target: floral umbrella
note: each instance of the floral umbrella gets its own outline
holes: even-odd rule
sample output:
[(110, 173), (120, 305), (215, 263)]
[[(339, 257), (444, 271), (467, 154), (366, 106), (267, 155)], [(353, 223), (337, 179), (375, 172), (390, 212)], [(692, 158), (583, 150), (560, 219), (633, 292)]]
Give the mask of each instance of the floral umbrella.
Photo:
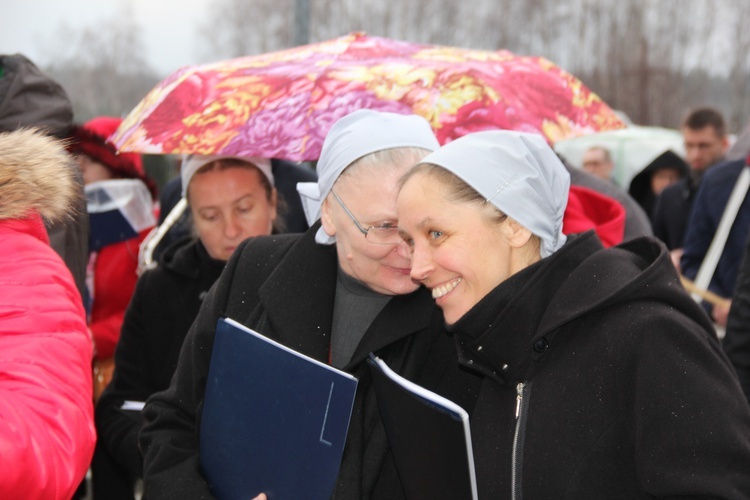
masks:
[(585, 134), (624, 127), (623, 123), (602, 100), (571, 75), (544, 58), (517, 56), (507, 51), (485, 51), (417, 44), (354, 33), (340, 38), (271, 53), (182, 68), (161, 82), (131, 111), (111, 139), (121, 151), (158, 154), (191, 153), (273, 157), (297, 161), (317, 159), (326, 133), (337, 119), (359, 108), (421, 115), (430, 122), (441, 144), (474, 131), (496, 128), (542, 133), (550, 142)]

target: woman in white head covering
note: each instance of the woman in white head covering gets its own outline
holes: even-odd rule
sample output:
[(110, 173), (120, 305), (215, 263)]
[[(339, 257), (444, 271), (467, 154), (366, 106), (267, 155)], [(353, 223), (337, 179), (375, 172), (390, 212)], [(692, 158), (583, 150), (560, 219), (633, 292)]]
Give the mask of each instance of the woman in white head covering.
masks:
[[(299, 185), (311, 227), (306, 233), (253, 238), (238, 248), (216, 285), (209, 294), (187, 338), (170, 389), (151, 398), (143, 411), (147, 422), (140, 435), (144, 455), (145, 495), (152, 496), (193, 497), (211, 493), (196, 464), (199, 460), (197, 420), (204, 393), (217, 319), (225, 315), (321, 362), (340, 367), (360, 378), (334, 497), (340, 498), (400, 498), (404, 496), (377, 408), (366, 358), (373, 351), (400, 374), (456, 400), (472, 396), (464, 384), (456, 384), (456, 394), (442, 384), (461, 378), (452, 343), (444, 331), (442, 316), (427, 291), (411, 281), (408, 250), (397, 230), (396, 199), (398, 178), (438, 145), (429, 124), (423, 118), (361, 109), (338, 120), (327, 135), (318, 165), (319, 183)], [(250, 499), (259, 492), (247, 492)]]
[(471, 421), (479, 498), (525, 498), (697, 497), (740, 498), (750, 490), (750, 412), (707, 318), (681, 287), (665, 248), (650, 237), (605, 250), (593, 231), (566, 237), (560, 232), (570, 182), (566, 170), (542, 137), (509, 131), (487, 131), (461, 137), (428, 156), (405, 176), (398, 198), (399, 224), (412, 249), (412, 277), (431, 291), (456, 341), (460, 363), (483, 380)]
[(300, 183), (298, 187), (310, 226), (320, 219), (321, 227), (316, 231), (315, 242), (324, 245), (336, 245), (339, 265), (344, 274), (357, 280), (376, 292), (385, 295), (392, 295), (413, 292), (418, 286), (409, 278), (410, 264), (398, 231), (395, 203), (398, 177), (427, 154), (439, 146), (430, 127), (424, 119), (415, 115), (410, 116), (359, 109), (336, 122), (325, 139), (317, 167), (319, 178), (318, 183)]
[(140, 277), (125, 315), (115, 355), (115, 368), (112, 382), (103, 393), (96, 406), (97, 446), (93, 463), (93, 489), (95, 495), (132, 497), (136, 480), (142, 476), (143, 465), (138, 445), (138, 431), (143, 423), (139, 411), (123, 411), (123, 401), (143, 402), (152, 394), (167, 388), (174, 373), (182, 344), (207, 292), (219, 277), (229, 258), (242, 241), (250, 237), (271, 234), (277, 214), (277, 197), (270, 161), (262, 158), (189, 155), (184, 159), (181, 170), (182, 189), (190, 211), (194, 235), (172, 243), (161, 256), (157, 267), (145, 271)]

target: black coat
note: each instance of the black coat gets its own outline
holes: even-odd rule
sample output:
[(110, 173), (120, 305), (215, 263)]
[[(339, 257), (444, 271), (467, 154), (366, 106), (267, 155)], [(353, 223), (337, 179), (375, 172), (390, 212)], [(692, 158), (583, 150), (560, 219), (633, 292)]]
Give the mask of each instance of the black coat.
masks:
[[(283, 235), (251, 239), (236, 250), (223, 275), (209, 294), (184, 344), (175, 376), (169, 389), (150, 398), (144, 411), (146, 422), (139, 439), (144, 450), (145, 494), (146, 498), (211, 498), (210, 490), (199, 471), (198, 447), (201, 409), (217, 320), (221, 316), (230, 317), (294, 349), (323, 362), (328, 362), (338, 264), (335, 247), (317, 245), (313, 239), (319, 223), (302, 235)], [(367, 330), (345, 370), (356, 375), (359, 381), (335, 497), (344, 499), (401, 498), (403, 494), (388, 446), (371, 385), (369, 368), (365, 360), (369, 352), (375, 352), (400, 374), (470, 409), (479, 379), (458, 369), (455, 347), (449, 336), (445, 334), (442, 315), (427, 290), (421, 288), (412, 294), (393, 297)]]
[(671, 250), (683, 248), (690, 213), (698, 186), (694, 182), (692, 176), (688, 175), (663, 190), (656, 200), (651, 222), (655, 236), (666, 244), (667, 248)]
[(516, 472), (517, 498), (584, 499), (623, 498), (750, 498), (750, 412), (733, 371), (718, 342), (708, 317), (681, 287), (665, 248), (652, 238), (640, 238), (606, 251), (591, 232), (571, 239), (560, 251), (506, 280), (452, 327), (461, 348), (461, 363), (484, 374), (485, 379), (471, 419), (480, 498), (511, 498), (512, 474)]
[(723, 340), (723, 347), (731, 361), (736, 371), (746, 397), (750, 400), (750, 237), (745, 244), (740, 270), (737, 276), (736, 287), (733, 297), (726, 328), (726, 334)]
[(168, 248), (157, 268), (145, 272), (139, 279), (125, 316), (115, 355), (115, 369), (112, 381), (103, 393), (96, 407), (96, 425), (100, 443), (134, 477), (142, 476), (142, 459), (138, 450), (137, 435), (142, 422), (141, 416), (136, 412), (120, 410), (123, 401), (145, 401), (152, 394), (167, 388), (176, 368), (181, 346), (207, 292), (220, 275), (225, 263), (212, 259), (199, 241), (183, 240)]

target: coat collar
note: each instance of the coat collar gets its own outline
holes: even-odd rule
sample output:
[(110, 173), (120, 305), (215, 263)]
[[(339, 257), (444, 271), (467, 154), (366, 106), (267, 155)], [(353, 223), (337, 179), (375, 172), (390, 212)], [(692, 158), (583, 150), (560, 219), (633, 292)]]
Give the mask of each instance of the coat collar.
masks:
[(545, 318), (549, 305), (557, 294), (559, 288), (576, 268), (593, 253), (603, 248), (592, 231), (571, 239), (562, 249), (551, 256), (523, 270), (499, 285), (476, 305), (452, 328), (457, 334), (457, 342), (461, 363), (499, 382), (521, 380), (532, 360), (544, 354), (549, 347), (549, 340), (542, 336), (542, 329), (547, 322)]
[(536, 265), (526, 269), (499, 286), (478, 303), (466, 316), (468, 325), (463, 325), (463, 320), (455, 324), (461, 363), (499, 382), (520, 380), (527, 376), (532, 362), (541, 358), (559, 342), (565, 340), (557, 337), (561, 327), (584, 316), (607, 308), (615, 304), (638, 299), (668, 302), (678, 309), (688, 311), (692, 305), (679, 284), (665, 248), (652, 238), (639, 238), (605, 251), (593, 231), (574, 237), (559, 251)]
[(49, 238), (42, 219), (38, 212), (34, 210), (29, 210), (24, 218), (0, 220), (0, 224), (6, 230), (29, 235), (48, 245), (50, 244)]

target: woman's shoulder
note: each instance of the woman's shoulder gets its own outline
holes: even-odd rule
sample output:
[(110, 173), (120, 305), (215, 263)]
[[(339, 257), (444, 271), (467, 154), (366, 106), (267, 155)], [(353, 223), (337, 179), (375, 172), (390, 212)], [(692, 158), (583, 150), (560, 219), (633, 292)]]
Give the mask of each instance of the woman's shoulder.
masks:
[(230, 267), (234, 267), (238, 272), (245, 271), (251, 271), (260, 267), (272, 267), (282, 260), (295, 245), (302, 243), (301, 237), (305, 234), (293, 233), (285, 233), (252, 237), (242, 243), (237, 249), (230, 260)]

